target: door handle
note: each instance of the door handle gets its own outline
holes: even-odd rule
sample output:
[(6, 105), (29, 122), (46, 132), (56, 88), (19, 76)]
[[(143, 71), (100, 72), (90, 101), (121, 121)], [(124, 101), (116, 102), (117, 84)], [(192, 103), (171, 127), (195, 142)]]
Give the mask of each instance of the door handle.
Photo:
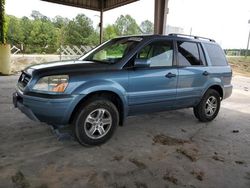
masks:
[(208, 76), (209, 74), (209, 72), (205, 71), (202, 73), (204, 76)]
[(174, 74), (170, 72), (164, 76), (167, 78), (177, 77), (176, 76), (176, 74)]

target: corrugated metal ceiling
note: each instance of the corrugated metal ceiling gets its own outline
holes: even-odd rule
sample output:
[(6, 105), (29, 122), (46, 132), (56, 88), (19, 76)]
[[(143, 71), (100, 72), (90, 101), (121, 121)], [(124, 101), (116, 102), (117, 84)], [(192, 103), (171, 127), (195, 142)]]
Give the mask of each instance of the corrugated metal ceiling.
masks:
[(66, 5), (83, 8), (97, 11), (101, 11), (102, 9), (102, 4), (103, 6), (103, 11), (105, 11), (118, 7), (134, 2), (139, 0), (41, 0), (44, 1), (60, 4)]

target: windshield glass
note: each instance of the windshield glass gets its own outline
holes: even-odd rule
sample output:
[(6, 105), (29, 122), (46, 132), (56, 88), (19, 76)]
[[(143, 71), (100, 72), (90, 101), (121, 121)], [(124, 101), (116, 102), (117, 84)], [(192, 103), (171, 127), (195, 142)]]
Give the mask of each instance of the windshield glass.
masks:
[(128, 38), (123, 38), (111, 40), (111, 41), (107, 43), (99, 49), (88, 55), (84, 60), (89, 61), (93, 61), (103, 63), (113, 64), (118, 62), (119, 61), (129, 53), (132, 49), (136, 47), (136, 45), (143, 39), (139, 37), (130, 37)]

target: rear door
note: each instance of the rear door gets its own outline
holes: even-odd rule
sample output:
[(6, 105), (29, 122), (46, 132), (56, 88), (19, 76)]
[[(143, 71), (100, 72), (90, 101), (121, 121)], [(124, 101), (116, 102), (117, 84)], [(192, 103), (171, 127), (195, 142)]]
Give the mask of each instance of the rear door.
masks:
[(209, 75), (208, 68), (205, 60), (204, 51), (200, 43), (196, 42), (186, 41), (176, 41), (177, 49), (177, 54), (178, 74), (179, 74), (177, 86), (177, 91), (176, 106), (177, 108), (184, 107), (189, 107), (194, 105), (198, 103), (200, 99), (206, 85)]
[(230, 65), (228, 65), (225, 55), (224, 51), (222, 49), (218, 44), (214, 43), (203, 43), (204, 48), (206, 49), (208, 62), (211, 66), (209, 67), (210, 79), (217, 80), (215, 81), (220, 82), (217, 84), (222, 86), (224, 90), (223, 94), (224, 94), (223, 98), (226, 98), (230, 96), (231, 94), (232, 87), (231, 83), (232, 75), (232, 71)]
[(128, 94), (129, 106), (129, 111), (130, 115), (134, 114), (160, 111), (172, 108), (175, 102), (176, 95), (177, 77), (178, 76), (177, 69), (174, 65), (173, 67), (174, 58), (173, 41), (169, 40), (163, 40), (159, 41), (156, 41), (149, 44), (142, 48), (137, 54), (135, 58), (144, 59), (149, 59), (151, 63), (149, 67), (145, 68), (138, 68), (130, 69), (129, 74), (129, 90)]

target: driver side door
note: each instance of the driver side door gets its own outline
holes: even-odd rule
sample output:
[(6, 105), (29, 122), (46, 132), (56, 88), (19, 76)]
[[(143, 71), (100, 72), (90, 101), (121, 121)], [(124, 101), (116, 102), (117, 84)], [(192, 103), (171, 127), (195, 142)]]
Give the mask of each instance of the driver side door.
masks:
[(167, 110), (172, 108), (175, 103), (177, 91), (177, 81), (178, 73), (177, 68), (173, 66), (174, 58), (173, 40), (159, 40), (151, 43), (143, 47), (136, 55), (135, 59), (147, 59), (150, 63), (148, 67), (135, 67), (129, 71), (129, 84), (128, 91), (129, 113), (131, 115)]

